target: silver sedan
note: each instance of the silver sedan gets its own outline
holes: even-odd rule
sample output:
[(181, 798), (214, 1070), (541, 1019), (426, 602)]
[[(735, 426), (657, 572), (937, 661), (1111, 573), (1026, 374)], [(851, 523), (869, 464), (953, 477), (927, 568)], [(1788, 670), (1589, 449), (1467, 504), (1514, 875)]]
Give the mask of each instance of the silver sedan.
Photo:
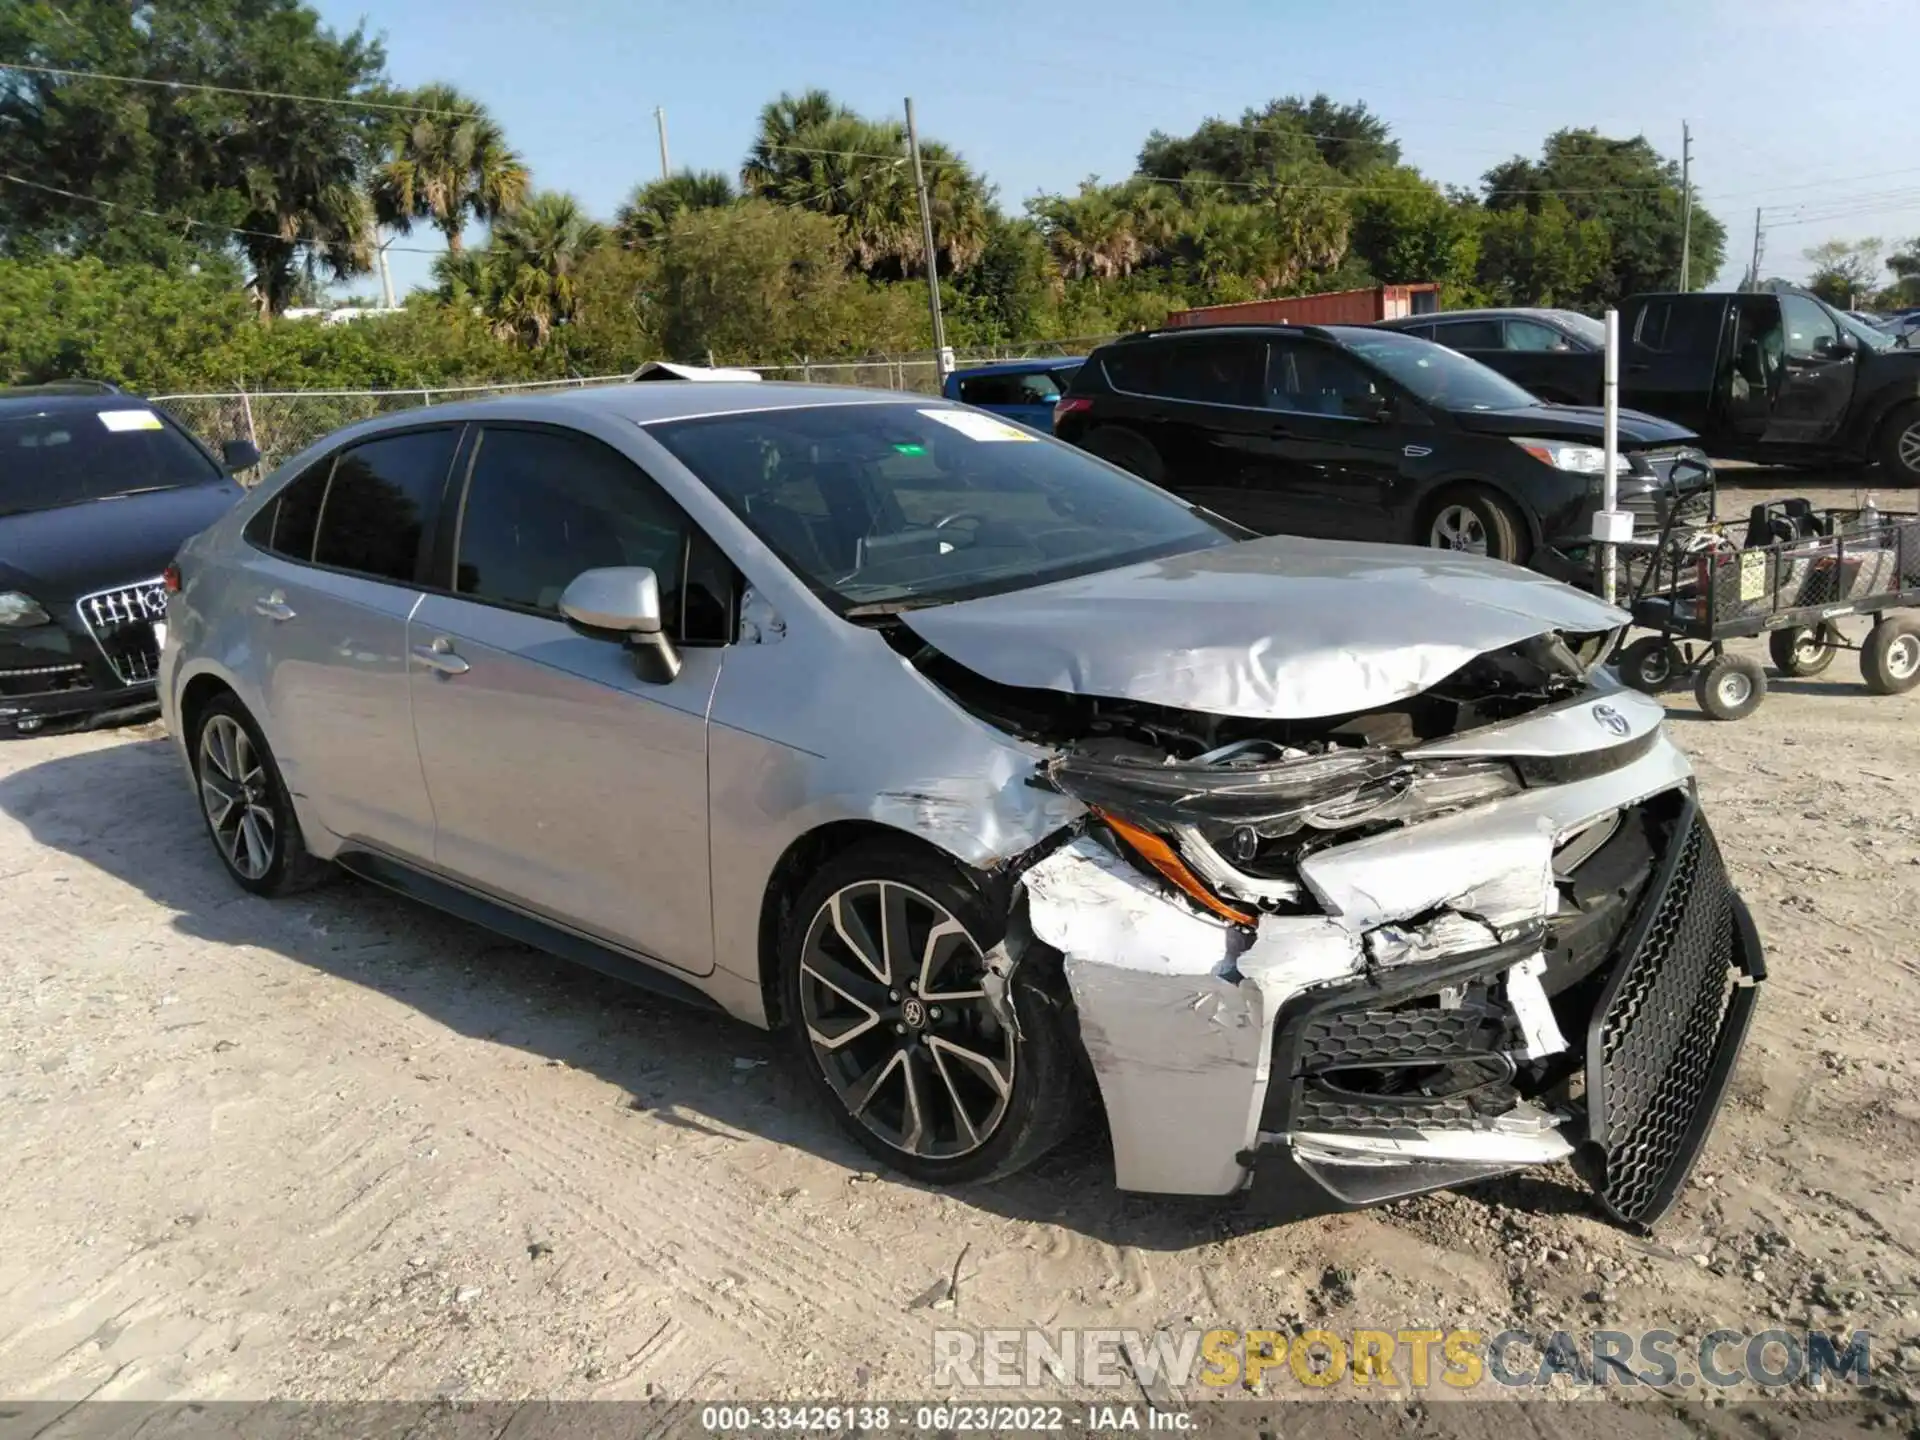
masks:
[(753, 383), (659, 381), (421, 410), (352, 427), (292, 459), (178, 557), (158, 689), (221, 864), (250, 892), (280, 895), (342, 868), (571, 959), (791, 1035), (797, 1063), (846, 1131), (882, 1162), (933, 1183), (982, 1180), (1025, 1166), (1103, 1106), (1120, 1187), (1214, 1195), (1265, 1182), (1356, 1205), (1573, 1156), (1615, 1216), (1646, 1224), (1670, 1206), (1701, 1146), (1749, 1021), (1763, 961), (1656, 702), (1621, 688), (1603, 666), (1626, 617), (1586, 595), (1499, 563), (1403, 548), (1256, 537), (1076, 450), (980, 412), (923, 397)]

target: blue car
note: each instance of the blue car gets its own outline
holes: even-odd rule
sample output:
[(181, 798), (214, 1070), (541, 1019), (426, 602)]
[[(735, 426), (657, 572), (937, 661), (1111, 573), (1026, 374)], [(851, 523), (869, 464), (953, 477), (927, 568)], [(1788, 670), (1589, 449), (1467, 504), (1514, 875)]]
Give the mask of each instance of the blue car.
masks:
[(1085, 357), (1048, 357), (1005, 362), (957, 370), (947, 377), (943, 393), (947, 398), (990, 411), (1042, 432), (1051, 433), (1054, 406), (1067, 389)]

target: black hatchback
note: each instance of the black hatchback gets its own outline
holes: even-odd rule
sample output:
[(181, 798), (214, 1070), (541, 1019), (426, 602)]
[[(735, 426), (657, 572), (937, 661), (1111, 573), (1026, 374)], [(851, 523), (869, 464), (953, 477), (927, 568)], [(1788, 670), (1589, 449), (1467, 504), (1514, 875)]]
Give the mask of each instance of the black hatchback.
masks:
[[(1358, 326), (1296, 327), (1238, 326), (1140, 333), (1094, 351), (1055, 412), (1056, 435), (1256, 532), (1426, 545), (1487, 555), (1577, 583), (1591, 583), (1590, 535), (1602, 494), (1603, 430), (1600, 410), (1546, 404), (1491, 369), (1438, 344), (1390, 331)], [(1623, 411), (1619, 419), (1619, 504), (1636, 515), (1636, 529), (1658, 529), (1675, 501), (1711, 491), (1712, 467), (1690, 431), (1655, 417)]]
[(257, 452), (246, 442), (230, 442), (224, 465), (161, 410), (104, 384), (77, 384), (0, 390), (0, 733), (29, 733), (55, 723), (84, 723), (140, 714), (156, 707), (155, 678), (167, 602), (162, 577), (182, 542), (221, 516), (244, 493), (228, 472), (258, 462)]

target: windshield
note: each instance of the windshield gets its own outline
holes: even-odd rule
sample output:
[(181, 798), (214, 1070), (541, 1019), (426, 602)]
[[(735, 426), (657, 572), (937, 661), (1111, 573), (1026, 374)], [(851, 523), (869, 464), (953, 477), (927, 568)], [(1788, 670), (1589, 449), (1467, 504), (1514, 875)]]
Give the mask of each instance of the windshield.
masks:
[(1153, 558), (1231, 543), (1241, 532), (1075, 449), (994, 417), (954, 407), (869, 403), (752, 412), (659, 423), (647, 429), (830, 605), (843, 614), (862, 606), (930, 604), (1017, 589)]
[(1332, 327), (1348, 350), (1381, 370), (1419, 399), (1444, 410), (1494, 411), (1530, 407), (1540, 403), (1533, 395), (1486, 366), (1444, 346), (1399, 332), (1351, 327)]
[(0, 416), (0, 515), (55, 508), (143, 491), (222, 482), (223, 474), (198, 448), (149, 409), (132, 407), (114, 410), (67, 408), (46, 412)]
[(1591, 317), (1567, 310), (1555, 310), (1551, 312), (1559, 323), (1571, 333), (1596, 349), (1604, 348), (1606, 331), (1603, 323)]
[(1832, 309), (1835, 319), (1845, 333), (1853, 337), (1865, 348), (1875, 351), (1884, 351), (1894, 348), (1897, 339), (1894, 335), (1865, 323), (1850, 313)]

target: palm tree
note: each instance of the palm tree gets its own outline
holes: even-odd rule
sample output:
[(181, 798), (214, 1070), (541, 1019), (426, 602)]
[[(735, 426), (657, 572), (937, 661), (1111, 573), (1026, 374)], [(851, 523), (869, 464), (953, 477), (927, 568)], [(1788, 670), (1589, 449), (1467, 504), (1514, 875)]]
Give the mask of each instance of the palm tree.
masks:
[(636, 187), (616, 213), (613, 230), (616, 239), (623, 247), (637, 248), (660, 238), (679, 215), (695, 210), (726, 207), (738, 198), (728, 177), (718, 172), (685, 170)]
[(343, 281), (371, 269), (373, 257), (373, 217), (366, 195), (355, 182), (306, 173), (306, 167), (295, 165), (289, 173), (250, 175), (251, 207), (247, 215), (243, 243), (251, 264), (250, 288), (264, 320), (285, 311), (303, 291), (313, 291), (323, 277)]
[(383, 157), (375, 171), (373, 197), (380, 222), (405, 233), (416, 220), (427, 220), (446, 237), (449, 251), (459, 252), (468, 220), (491, 222), (512, 214), (527, 196), (531, 175), (521, 157), (507, 145), (503, 131), (482, 106), (449, 85), (436, 83), (412, 92), (407, 101), (418, 108), (397, 118), (383, 139)]
[(806, 178), (814, 159), (807, 152), (814, 148), (804, 138), (805, 133), (835, 120), (857, 120), (854, 111), (834, 101), (825, 90), (813, 89), (796, 96), (785, 92), (761, 109), (756, 139), (741, 172), (741, 183), (747, 193), (778, 200), (782, 197), (771, 192), (797, 175)]
[(1031, 207), (1061, 271), (1070, 278), (1103, 280), (1129, 275), (1148, 253), (1137, 230), (1137, 217), (1123, 201), (1121, 188), (1104, 186), (1089, 177), (1074, 196), (1048, 195)]
[(534, 346), (544, 345), (555, 325), (572, 319), (576, 301), (575, 282), (582, 259), (607, 240), (607, 229), (589, 218), (573, 196), (559, 192), (536, 192), (496, 224), (488, 248), (490, 261), (483, 287), (488, 297), (483, 301), (498, 332)]

